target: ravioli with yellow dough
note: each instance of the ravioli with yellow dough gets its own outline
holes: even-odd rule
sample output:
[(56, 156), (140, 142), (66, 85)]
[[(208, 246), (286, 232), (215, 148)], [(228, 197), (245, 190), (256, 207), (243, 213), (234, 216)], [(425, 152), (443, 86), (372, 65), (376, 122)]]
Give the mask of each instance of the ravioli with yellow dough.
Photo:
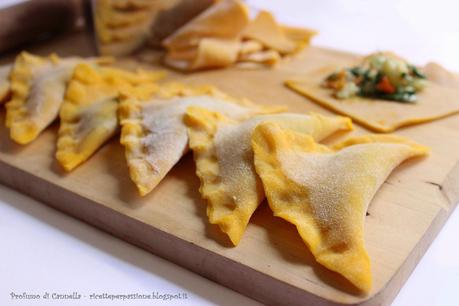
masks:
[(338, 116), (330, 117), (314, 113), (306, 115), (300, 114), (286, 113), (259, 115), (242, 122), (229, 118), (218, 112), (213, 112), (201, 107), (192, 106), (187, 109), (185, 121), (189, 128), (190, 147), (193, 151), (196, 164), (196, 172), (201, 181), (200, 192), (202, 196), (208, 203), (207, 213), (210, 223), (219, 225), (222, 231), (226, 233), (234, 245), (238, 244), (246, 228), (251, 216), (265, 197), (262, 184), (255, 172), (253, 164), (253, 153), (251, 145), (251, 136), (254, 129), (258, 124), (267, 121), (273, 121), (285, 128), (289, 128), (303, 134), (311, 135), (315, 140), (321, 140), (340, 130), (352, 130), (352, 124), (350, 119)]
[(118, 102), (118, 97), (121, 92), (126, 95), (144, 99), (148, 98), (159, 88), (155, 81), (162, 77), (162, 73), (141, 71), (131, 72), (119, 69), (81, 63), (76, 66), (68, 86), (65, 99), (60, 110), (60, 125), (57, 146), (56, 158), (66, 171), (70, 171), (86, 160), (100, 147), (118, 131), (118, 120), (117, 116)]
[[(87, 60), (79, 58), (60, 58), (54, 54), (47, 57), (36, 56), (23, 51), (17, 56), (11, 72), (10, 77), (12, 95), (11, 100), (6, 103), (6, 125), (10, 130), (10, 135), (11, 139), (20, 144), (26, 144), (32, 141), (47, 127), (56, 119), (61, 105), (63, 101), (67, 83), (72, 75), (73, 69), (77, 64)], [(99, 59), (90, 59), (91, 62), (99, 61)], [(100, 59), (103, 63), (106, 59)]]
[(294, 224), (303, 240), (319, 263), (342, 275), (363, 292), (367, 292), (371, 289), (372, 281), (370, 261), (364, 242), (364, 227), (366, 211), (371, 200), (379, 188), (394, 168), (406, 159), (427, 154), (429, 149), (405, 138), (393, 135), (371, 135), (355, 137), (335, 146), (331, 149), (316, 143), (312, 137), (282, 128), (277, 123), (267, 122), (259, 125), (253, 133), (252, 142), (256, 172), (260, 175), (269, 204), (274, 214)]
[(125, 98), (120, 105), (120, 121), (122, 126), (121, 137), (121, 142), (125, 147), (126, 157), (131, 178), (136, 185), (141, 195), (145, 195), (152, 191), (156, 186), (188, 150), (188, 141), (187, 128), (182, 119), (188, 106), (198, 106), (219, 112), (233, 119), (244, 119), (260, 113), (276, 112), (284, 108), (259, 106), (243, 99), (234, 99), (209, 86), (193, 87), (174, 83), (167, 85), (162, 85), (154, 98), (145, 100), (129, 98)]
[(447, 74), (438, 66), (427, 65), (428, 73), (424, 74), (421, 69), (390, 53), (376, 53), (364, 58), (357, 66), (350, 62), (343, 64), (341, 69), (331, 66), (326, 66), (311, 72), (303, 77), (285, 81), (288, 87), (317, 103), (333, 111), (350, 117), (356, 122), (367, 128), (377, 132), (390, 132), (402, 127), (436, 120), (459, 112), (459, 88), (451, 86), (445, 78), (454, 78), (452, 74)]

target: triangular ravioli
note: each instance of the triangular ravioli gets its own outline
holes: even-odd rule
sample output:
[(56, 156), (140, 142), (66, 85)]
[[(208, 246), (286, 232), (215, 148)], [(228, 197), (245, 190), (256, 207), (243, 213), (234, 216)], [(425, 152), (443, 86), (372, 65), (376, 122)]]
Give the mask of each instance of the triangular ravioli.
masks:
[(163, 73), (140, 71), (136, 73), (113, 68), (103, 67), (81, 63), (76, 66), (66, 92), (65, 98), (60, 111), (60, 125), (56, 157), (65, 170), (69, 171), (85, 161), (100, 147), (116, 133), (118, 129), (117, 111), (118, 107), (118, 97), (121, 92), (125, 95), (131, 96), (141, 99), (146, 99), (159, 89), (155, 81), (162, 77)]
[(297, 228), (302, 238), (318, 262), (329, 269), (339, 273), (364, 292), (369, 292), (372, 282), (370, 260), (364, 244), (364, 227), (366, 210), (376, 192), (394, 168), (406, 159), (427, 154), (428, 149), (407, 139), (393, 135), (371, 135), (352, 138), (334, 147), (336, 151), (315, 143), (312, 137), (282, 128), (274, 123), (263, 123), (255, 129), (252, 139), (256, 172), (260, 175), (268, 200), (269, 205), (275, 215), (293, 223)]
[(246, 101), (233, 99), (219, 92), (211, 87), (204, 87), (194, 88), (182, 85), (173, 84), (169, 86), (161, 86), (156, 98), (145, 101), (141, 101), (137, 99), (125, 99), (120, 106), (120, 121), (122, 126), (121, 143), (126, 147), (126, 156), (131, 178), (137, 186), (141, 195), (147, 195), (164, 177), (188, 150), (188, 141), (187, 128), (183, 121), (183, 117), (188, 107), (193, 105), (204, 107), (213, 111), (217, 111), (235, 119), (247, 118), (256, 114), (281, 110), (275, 107), (269, 108), (255, 105)]
[(11, 72), (10, 78), (11, 82), (12, 97), (10, 101), (6, 103), (6, 126), (10, 128), (10, 137), (16, 142), (20, 144), (26, 144), (32, 141), (50, 124), (54, 121), (57, 116), (65, 94), (66, 85), (71, 76), (73, 69), (76, 65), (85, 60), (77, 58), (68, 58), (62, 59), (53, 54), (47, 57), (36, 56), (22, 51), (17, 57)]
[(385, 100), (373, 99), (361, 97), (354, 97), (342, 100), (335, 98), (332, 94), (330, 90), (321, 86), (322, 82), (327, 76), (336, 71), (336, 67), (331, 66), (327, 66), (311, 72), (306, 76), (292, 80), (287, 80), (286, 85), (290, 88), (324, 107), (329, 109), (339, 114), (351, 117), (354, 121), (371, 130), (378, 132), (391, 132), (401, 127), (418, 124), (435, 120), (454, 114), (459, 113), (459, 88), (448, 85), (444, 78), (449, 76), (443, 74), (441, 80), (437, 81), (433, 79), (429, 82), (424, 90), (418, 94), (418, 101), (415, 103), (407, 103), (389, 102)]
[(193, 106), (188, 108), (185, 120), (189, 128), (190, 147), (193, 151), (196, 164), (196, 172), (201, 181), (200, 191), (202, 196), (208, 203), (207, 213), (210, 223), (219, 225), (222, 231), (226, 233), (234, 245), (238, 244), (246, 228), (252, 214), (264, 198), (264, 194), (261, 182), (255, 172), (253, 164), (253, 152), (251, 146), (251, 136), (254, 129), (258, 124), (268, 121), (276, 122), (283, 127), (292, 129), (298, 132), (310, 135), (317, 140), (321, 140), (340, 130), (348, 130), (352, 129), (351, 121), (347, 118), (335, 116), (329, 117), (314, 113), (308, 115), (285, 113), (256, 116), (243, 122), (232, 120), (219, 113), (213, 112), (203, 108)]
[(11, 95), (9, 77), (11, 69), (11, 65), (3, 65), (5, 66), (0, 66), (0, 105), (7, 101), (10, 97)]

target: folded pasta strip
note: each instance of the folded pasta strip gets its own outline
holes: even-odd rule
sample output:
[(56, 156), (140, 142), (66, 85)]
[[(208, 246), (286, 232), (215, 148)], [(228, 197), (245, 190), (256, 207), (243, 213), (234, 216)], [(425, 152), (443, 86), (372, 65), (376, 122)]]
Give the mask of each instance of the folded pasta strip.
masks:
[(347, 118), (335, 116), (329, 117), (314, 113), (306, 115), (286, 113), (259, 115), (242, 122), (227, 117), (217, 112), (213, 112), (201, 107), (189, 106), (184, 120), (189, 127), (190, 147), (193, 151), (196, 164), (196, 172), (201, 181), (200, 191), (202, 196), (208, 203), (207, 213), (210, 223), (219, 225), (222, 231), (226, 233), (234, 245), (238, 244), (253, 213), (264, 198), (263, 188), (253, 166), (253, 152), (251, 146), (251, 136), (254, 129), (258, 124), (268, 121), (275, 122), (281, 126), (312, 136), (315, 140), (321, 140), (340, 130), (350, 130), (352, 126), (351, 121)]
[(259, 125), (253, 133), (252, 140), (256, 172), (260, 175), (268, 200), (269, 205), (275, 215), (293, 223), (304, 241), (318, 262), (328, 268), (341, 274), (358, 288), (365, 292), (370, 291), (372, 282), (370, 260), (364, 244), (364, 225), (366, 210), (376, 192), (394, 168), (406, 159), (427, 154), (428, 149), (405, 138), (393, 135), (372, 135), (355, 137), (336, 145), (331, 149), (316, 143), (311, 136), (284, 129), (275, 123), (267, 122)]
[(198, 46), (201, 38), (213, 38), (227, 40), (237, 39), (240, 33), (247, 25), (249, 22), (248, 8), (240, 1), (230, 0), (222, 0), (213, 5), (189, 22), (163, 41), (163, 45), (167, 48), (173, 50), (182, 50)]
[(60, 111), (60, 125), (56, 157), (65, 170), (70, 171), (87, 159), (118, 131), (118, 121), (117, 114), (119, 94), (145, 99), (150, 97), (159, 88), (155, 81), (162, 77), (162, 73), (141, 71), (131, 72), (119, 69), (81, 63), (76, 66), (67, 89), (65, 98)]
[(141, 195), (147, 195), (164, 177), (188, 150), (188, 140), (187, 129), (182, 119), (188, 106), (200, 106), (223, 114), (231, 118), (238, 119), (247, 118), (259, 113), (274, 112), (280, 109), (276, 107), (261, 107), (247, 101), (233, 99), (210, 87), (192, 87), (176, 84), (170, 84), (161, 87), (155, 98), (145, 101), (137, 99), (125, 99), (120, 106), (120, 119), (122, 127), (121, 142), (126, 147), (126, 156), (131, 178), (137, 186)]

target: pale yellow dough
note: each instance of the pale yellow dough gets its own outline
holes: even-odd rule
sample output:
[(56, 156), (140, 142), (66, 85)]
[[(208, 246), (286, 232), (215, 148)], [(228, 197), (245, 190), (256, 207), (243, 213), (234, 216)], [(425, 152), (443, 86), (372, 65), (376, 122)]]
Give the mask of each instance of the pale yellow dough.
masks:
[(269, 12), (265, 11), (260, 11), (256, 17), (244, 30), (242, 34), (244, 38), (252, 39), (259, 42), (263, 45), (271, 49), (279, 52), (285, 54), (291, 53), (295, 51), (297, 47), (296, 43), (288, 38), (285, 34), (283, 30), (277, 23), (273, 16)]
[(85, 161), (99, 148), (118, 131), (117, 111), (118, 107), (118, 97), (120, 93), (137, 98), (144, 99), (151, 97), (159, 88), (155, 81), (162, 77), (163, 73), (142, 71), (131, 72), (114, 68), (102, 67), (83, 63), (76, 66), (67, 89), (65, 98), (60, 111), (60, 125), (57, 146), (56, 158), (66, 171), (70, 171)]
[(162, 85), (155, 98), (145, 101), (138, 99), (124, 99), (120, 106), (120, 120), (122, 127), (121, 142), (125, 147), (126, 156), (131, 178), (136, 185), (141, 195), (145, 195), (152, 191), (155, 187), (188, 150), (188, 137), (186, 127), (183, 121), (183, 117), (188, 107), (193, 105), (207, 108), (211, 110), (220, 112), (234, 119), (244, 119), (259, 113), (274, 112), (284, 108), (269, 108), (256, 105), (245, 100), (238, 100), (229, 97), (212, 87), (207, 86), (197, 87), (191, 87), (179, 84)]
[(262, 122), (275, 122), (283, 127), (292, 129), (298, 132), (310, 135), (316, 140), (320, 140), (340, 130), (352, 130), (351, 121), (347, 118), (337, 116), (329, 117), (314, 113), (307, 115), (285, 113), (266, 115), (259, 115), (242, 122), (230, 119), (219, 113), (210, 111), (202, 107), (190, 106), (187, 111), (185, 121), (189, 128), (190, 147), (193, 151), (196, 164), (196, 172), (201, 181), (200, 191), (202, 196), (208, 203), (207, 213), (210, 223), (219, 225), (222, 231), (226, 233), (234, 245), (238, 244), (248, 224), (250, 217), (264, 198), (264, 194), (261, 182), (255, 172), (253, 164), (253, 152), (251, 146), (251, 136), (255, 127)]
[(226, 40), (233, 40), (238, 38), (241, 31), (246, 27), (249, 22), (249, 13), (247, 8), (243, 2), (238, 0), (221, 0), (207, 9), (164, 40), (163, 45), (169, 50), (183, 50), (198, 47), (201, 39), (206, 38), (210, 38)]
[(374, 135), (355, 137), (335, 146), (331, 149), (316, 143), (311, 136), (284, 129), (274, 123), (262, 123), (255, 130), (252, 137), (256, 171), (260, 175), (269, 204), (275, 216), (280, 217), (294, 224), (302, 238), (318, 262), (328, 268), (342, 275), (363, 292), (367, 292), (371, 289), (372, 281), (370, 261), (364, 242), (364, 226), (367, 207), (378, 189), (394, 168), (406, 159), (427, 154), (428, 149), (407, 139), (393, 135)]
[(450, 71), (446, 69), (442, 66), (433, 62), (429, 62), (423, 69), (423, 71), (426, 75), (429, 80), (435, 83), (446, 87), (450, 87), (455, 88), (459, 87), (459, 75)]

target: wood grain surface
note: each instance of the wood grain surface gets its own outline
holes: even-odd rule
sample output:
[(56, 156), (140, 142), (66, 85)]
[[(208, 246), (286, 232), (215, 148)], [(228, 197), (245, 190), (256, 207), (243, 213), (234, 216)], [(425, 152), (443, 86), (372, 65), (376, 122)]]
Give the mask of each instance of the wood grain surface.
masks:
[[(433, 149), (430, 157), (424, 159), (410, 160), (397, 168), (383, 185), (371, 203), (366, 221), (366, 243), (372, 262), (374, 284), (371, 293), (366, 296), (361, 295), (343, 278), (317, 264), (293, 226), (279, 218), (274, 218), (265, 202), (255, 213), (239, 246), (234, 248), (217, 227), (209, 224), (206, 215), (206, 205), (200, 198), (198, 190), (199, 184), (191, 154), (185, 156), (150, 195), (141, 199), (129, 178), (123, 149), (116, 138), (101, 149), (87, 162), (69, 174), (64, 173), (54, 159), (57, 125), (48, 128), (36, 141), (26, 146), (19, 146), (9, 141), (6, 128), (0, 125), (0, 181), (56, 208), (228, 287), (268, 304), (311, 305), (345, 304), (386, 305), (391, 302), (459, 201), (459, 115), (434, 122), (402, 129), (397, 132)], [(325, 64), (349, 60), (355, 55), (315, 47), (311, 47), (293, 59), (287, 60), (275, 69), (261, 70), (228, 69), (185, 75), (171, 72), (169, 77), (193, 83), (212, 83), (233, 96), (243, 96), (263, 104), (285, 104), (294, 112), (317, 111), (323, 113), (330, 113), (284, 87), (283, 81)], [(57, 38), (47, 44), (30, 47), (30, 51), (43, 54), (53, 51), (63, 55), (92, 55), (91, 38), (82, 32), (71, 36)], [(123, 63), (134, 66), (134, 59), (126, 59)], [(357, 128), (354, 133), (368, 133), (365, 129)], [(12, 60), (12, 55), (2, 60), (6, 62)]]

